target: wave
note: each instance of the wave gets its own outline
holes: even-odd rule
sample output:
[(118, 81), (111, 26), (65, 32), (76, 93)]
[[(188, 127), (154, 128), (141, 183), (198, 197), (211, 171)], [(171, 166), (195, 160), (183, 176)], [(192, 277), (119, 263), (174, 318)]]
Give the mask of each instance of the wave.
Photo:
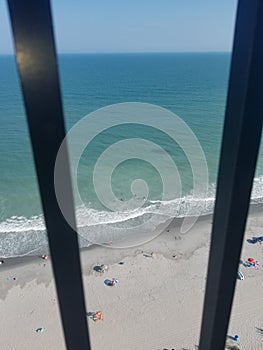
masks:
[[(77, 208), (76, 213), (80, 247), (87, 247), (94, 243), (99, 244), (128, 239), (127, 235), (133, 236), (134, 241), (141, 236), (141, 227), (143, 227), (144, 235), (155, 230), (157, 226), (174, 217), (181, 218), (187, 216), (201, 216), (213, 213), (215, 198), (215, 184), (211, 184), (206, 198), (195, 198), (191, 194), (181, 198), (168, 201), (156, 200), (148, 200), (143, 207), (131, 211), (127, 210), (117, 212), (103, 211), (96, 210), (92, 208), (82, 207)], [(36, 255), (48, 253), (48, 246), (43, 215), (28, 218), (21, 216), (13, 216), (0, 223), (0, 256), (4, 258), (31, 255)], [(251, 200), (251, 204), (263, 203), (263, 176), (255, 177)]]

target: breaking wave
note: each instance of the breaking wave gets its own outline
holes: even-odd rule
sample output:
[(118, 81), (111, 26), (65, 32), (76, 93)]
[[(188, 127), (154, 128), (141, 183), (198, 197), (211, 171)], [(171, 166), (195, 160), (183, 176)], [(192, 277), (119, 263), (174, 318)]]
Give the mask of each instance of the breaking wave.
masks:
[[(151, 232), (159, 225), (174, 217), (181, 218), (187, 216), (201, 216), (213, 213), (215, 197), (215, 186), (211, 184), (207, 198), (195, 198), (190, 195), (169, 201), (148, 201), (144, 207), (134, 210), (117, 212), (101, 211), (85, 207), (81, 207), (77, 209), (77, 222), (80, 247), (87, 247), (94, 243), (99, 244), (108, 244), (115, 241), (129, 239), (126, 235), (134, 236), (140, 242), (139, 238), (142, 234), (147, 235), (147, 232), (140, 232), (140, 225), (149, 222), (147, 229)], [(43, 217), (44, 216), (41, 215), (28, 218), (21, 216), (13, 216), (6, 220), (0, 223), (0, 256), (4, 258), (43, 254), (48, 252), (48, 245)], [(256, 204), (263, 203), (263, 175), (254, 179), (254, 183), (251, 201), (251, 204)], [(116, 235), (116, 228), (118, 228), (118, 235)]]

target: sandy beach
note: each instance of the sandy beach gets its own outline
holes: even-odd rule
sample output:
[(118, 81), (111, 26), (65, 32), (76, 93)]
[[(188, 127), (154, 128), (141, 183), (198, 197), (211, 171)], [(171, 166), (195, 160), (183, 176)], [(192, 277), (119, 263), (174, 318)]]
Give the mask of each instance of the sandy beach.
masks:
[[(181, 235), (177, 222), (173, 223), (165, 232), (149, 243), (130, 249), (114, 249), (96, 246), (83, 250), (81, 255), (87, 312), (102, 311), (105, 320), (95, 322), (87, 316), (87, 322), (91, 335), (92, 349), (128, 349), (160, 350), (169, 349), (197, 349), (200, 329), (211, 231), (212, 217), (208, 216), (200, 219), (187, 234)], [(1, 315), (0, 328), (1, 350), (47, 350), (59, 350), (65, 348), (50, 260), (45, 261), (40, 258), (10, 259), (0, 266), (1, 275), (0, 284), (0, 307)], [(237, 280), (235, 297), (228, 334), (228, 344), (234, 343), (231, 339), (235, 334), (239, 334), (239, 347), (243, 350), (261, 350), (263, 341), (263, 313), (261, 306), (263, 279), (263, 265), (258, 269), (240, 265), (240, 270), (245, 276), (244, 280)], [(263, 236), (263, 225), (262, 206), (258, 206), (249, 216), (241, 259), (246, 261), (250, 256), (263, 263), (263, 244), (250, 244), (246, 240), (254, 236)], [(107, 263), (109, 270), (103, 274), (94, 271), (94, 266)], [(118, 278), (119, 283), (112, 287), (104, 285), (104, 279)], [(35, 332), (39, 328), (43, 328), (43, 332)]]

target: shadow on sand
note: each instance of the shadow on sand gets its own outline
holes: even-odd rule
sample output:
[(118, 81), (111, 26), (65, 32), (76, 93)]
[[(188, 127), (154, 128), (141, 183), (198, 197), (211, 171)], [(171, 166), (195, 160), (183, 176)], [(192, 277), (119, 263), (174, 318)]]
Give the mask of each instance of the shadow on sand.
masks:
[(255, 327), (258, 333), (260, 333), (263, 337), (263, 329), (261, 328)]

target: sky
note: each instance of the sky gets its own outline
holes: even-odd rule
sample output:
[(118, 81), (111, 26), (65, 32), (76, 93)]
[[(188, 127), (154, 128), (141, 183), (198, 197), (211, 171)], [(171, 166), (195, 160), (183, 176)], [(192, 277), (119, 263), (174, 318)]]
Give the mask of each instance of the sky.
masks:
[[(59, 53), (93, 53), (136, 52), (152, 52), (231, 51), (233, 38), (234, 24), (237, 4), (237, 0), (74, 0), (51, 0), (57, 49)], [(6, 1), (0, 1), (0, 54), (13, 53), (13, 45), (7, 8)]]

